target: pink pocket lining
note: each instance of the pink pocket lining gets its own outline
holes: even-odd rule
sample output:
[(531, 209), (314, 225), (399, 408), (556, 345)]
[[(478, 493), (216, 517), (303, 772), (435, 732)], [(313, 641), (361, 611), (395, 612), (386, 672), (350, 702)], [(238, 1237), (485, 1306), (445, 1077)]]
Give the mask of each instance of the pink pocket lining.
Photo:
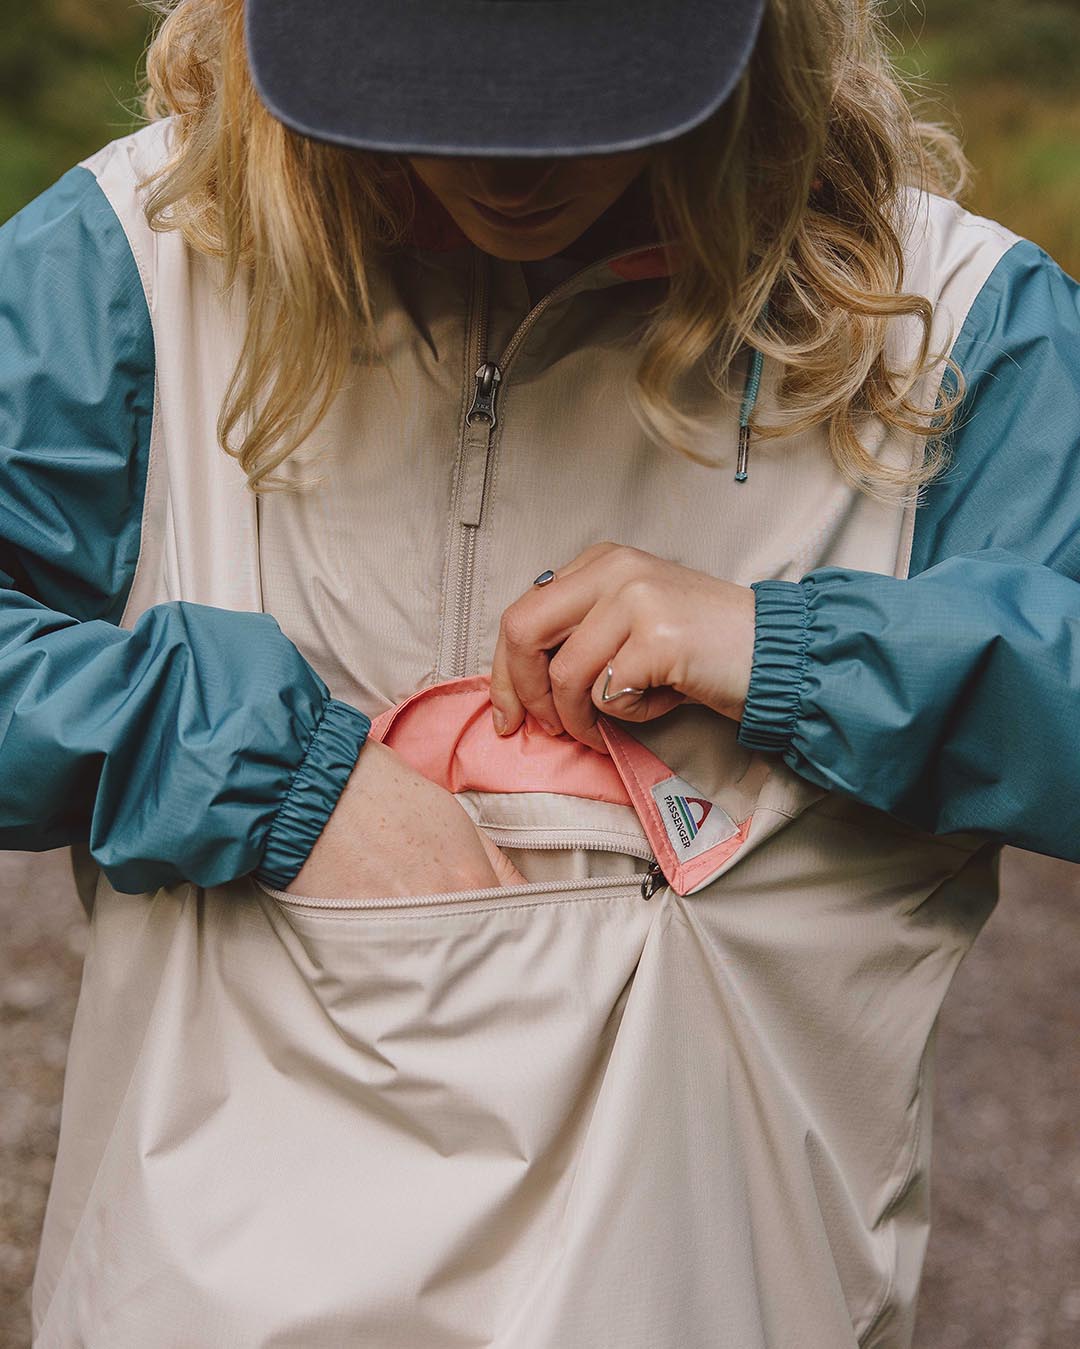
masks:
[(451, 792), (551, 792), (634, 807), (662, 871), (676, 893), (687, 895), (703, 887), (744, 844), (750, 828), (750, 816), (738, 826), (735, 833), (687, 862), (677, 857), (652, 789), (673, 776), (673, 770), (615, 721), (601, 715), (598, 722), (610, 759), (567, 735), (551, 737), (529, 716), (513, 736), (498, 737), (491, 721), (488, 675), (475, 675), (426, 687), (374, 719), (369, 736), (391, 747), (418, 771)]
[(370, 735), (396, 751), (426, 777), (453, 792), (553, 792), (617, 804), (633, 804), (617, 769), (609, 758), (567, 735), (552, 738), (529, 716), (515, 735), (498, 737), (492, 724), (488, 677), (480, 675), (458, 679), (425, 688), (373, 721)]

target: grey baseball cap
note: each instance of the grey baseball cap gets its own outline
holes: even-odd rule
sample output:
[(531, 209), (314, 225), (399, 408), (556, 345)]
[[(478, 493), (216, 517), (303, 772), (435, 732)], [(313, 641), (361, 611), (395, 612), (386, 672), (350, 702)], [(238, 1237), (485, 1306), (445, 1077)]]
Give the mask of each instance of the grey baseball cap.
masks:
[(293, 130), (331, 143), (394, 153), (526, 157), (616, 153), (670, 140), (703, 121), (727, 99), (749, 61), (766, 0), (246, 0), (248, 56), (257, 93), (273, 115)]

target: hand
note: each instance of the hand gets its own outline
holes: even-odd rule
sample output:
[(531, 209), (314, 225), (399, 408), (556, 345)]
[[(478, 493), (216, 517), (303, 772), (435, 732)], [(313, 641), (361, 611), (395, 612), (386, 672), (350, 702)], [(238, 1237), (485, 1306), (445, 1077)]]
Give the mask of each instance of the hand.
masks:
[[(754, 643), (755, 597), (751, 590), (627, 546), (602, 542), (585, 550), (544, 587), (532, 588), (503, 612), (493, 663), (490, 687), (495, 729), (505, 735), (516, 730), (528, 710), (551, 735), (566, 732), (596, 749), (605, 749), (596, 726), (598, 712), (632, 721), (649, 721), (685, 701), (699, 702), (732, 719), (741, 718), (749, 683)], [(614, 669), (609, 693), (628, 687), (645, 691), (601, 703), (608, 664)]]
[(477, 827), (452, 794), (418, 774), (396, 752), (376, 741), (367, 741), (329, 819), (296, 877), (286, 888), (286, 893), (329, 898), (360, 898), (420, 895), (511, 885), (525, 880), (507, 858)]

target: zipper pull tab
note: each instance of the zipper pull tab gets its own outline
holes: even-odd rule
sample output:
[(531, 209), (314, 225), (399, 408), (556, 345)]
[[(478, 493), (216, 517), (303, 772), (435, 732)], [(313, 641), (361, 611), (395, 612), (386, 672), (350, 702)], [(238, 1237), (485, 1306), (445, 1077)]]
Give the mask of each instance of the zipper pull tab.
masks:
[(641, 898), (646, 901), (650, 900), (664, 882), (664, 877), (659, 863), (654, 860), (650, 864), (643, 876), (640, 888)]
[(466, 418), (468, 425), (480, 420), (486, 422), (491, 429), (496, 423), (495, 403), (498, 386), (502, 376), (499, 368), (494, 362), (485, 362), (480, 365), (475, 373), (476, 387), (473, 401)]

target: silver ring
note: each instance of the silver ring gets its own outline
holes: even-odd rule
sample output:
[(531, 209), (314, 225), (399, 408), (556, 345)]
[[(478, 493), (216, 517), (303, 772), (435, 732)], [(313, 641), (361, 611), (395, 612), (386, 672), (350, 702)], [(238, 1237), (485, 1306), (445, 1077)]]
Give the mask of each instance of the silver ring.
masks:
[(626, 695), (643, 696), (647, 691), (646, 689), (627, 687), (613, 693), (608, 693), (613, 676), (613, 667), (609, 664), (606, 670), (606, 677), (601, 696), (601, 702), (606, 703)]
[(546, 569), (535, 578), (533, 585), (541, 587), (551, 583), (556, 577), (556, 573), (550, 569)]

